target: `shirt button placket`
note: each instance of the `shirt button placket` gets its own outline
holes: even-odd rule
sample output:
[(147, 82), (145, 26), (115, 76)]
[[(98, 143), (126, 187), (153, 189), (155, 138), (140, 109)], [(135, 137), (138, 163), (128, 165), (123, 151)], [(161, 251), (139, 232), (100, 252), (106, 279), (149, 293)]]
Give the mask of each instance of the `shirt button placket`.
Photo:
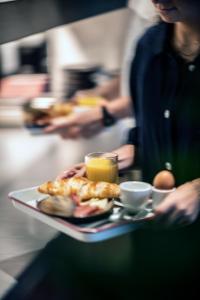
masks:
[(172, 171), (172, 164), (169, 162), (165, 162), (165, 167), (168, 171)]
[(188, 70), (191, 72), (193, 72), (196, 68), (197, 67), (193, 64), (191, 64), (188, 66)]
[[(164, 118), (169, 120), (171, 115), (171, 113), (169, 109), (166, 109), (164, 112)], [(170, 171), (172, 170), (172, 164), (168, 161), (166, 162), (165, 163), (165, 168)]]
[(170, 117), (170, 110), (166, 109), (164, 112), (164, 117), (165, 119), (169, 119)]

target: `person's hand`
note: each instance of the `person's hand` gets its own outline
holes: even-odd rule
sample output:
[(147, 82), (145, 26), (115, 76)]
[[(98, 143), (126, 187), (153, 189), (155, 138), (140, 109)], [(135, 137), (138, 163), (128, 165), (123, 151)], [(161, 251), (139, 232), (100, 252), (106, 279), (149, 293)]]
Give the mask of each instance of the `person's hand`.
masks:
[(75, 164), (75, 165), (69, 168), (63, 172), (59, 175), (58, 175), (57, 179), (64, 179), (74, 177), (81, 177), (86, 175), (86, 168), (84, 163), (78, 163), (80, 164)]
[(62, 138), (66, 139), (68, 138), (75, 139), (81, 137), (90, 137), (96, 134), (102, 130), (103, 129), (101, 108), (100, 107), (96, 107), (86, 111), (72, 114), (66, 117), (59, 117), (53, 118), (46, 123), (45, 124), (46, 120), (40, 120), (40, 125), (44, 125), (47, 124), (47, 125), (44, 129), (44, 133), (55, 133), (59, 134)]
[(66, 138), (74, 139), (80, 136), (80, 130), (78, 126), (76, 126), (72, 119), (67, 119), (70, 117), (65, 117), (61, 116), (63, 117), (47, 118), (49, 119), (44, 118), (37, 121), (37, 124), (45, 126), (43, 130), (44, 133), (49, 134), (59, 134), (61, 137)]
[(199, 180), (194, 180), (196, 181), (189, 182), (178, 187), (175, 191), (168, 195), (165, 199), (155, 210), (155, 216), (154, 221), (157, 221), (167, 227), (173, 225), (177, 226), (181, 226), (188, 225), (194, 222), (197, 218), (199, 214), (200, 206), (200, 185)]
[(118, 166), (119, 170), (121, 170), (125, 169), (129, 167), (133, 164), (135, 155), (135, 147), (132, 145), (125, 145), (119, 148), (112, 152), (114, 152), (118, 154)]
[[(133, 161), (134, 157), (134, 146), (132, 145), (125, 145), (114, 151), (113, 152), (118, 154), (118, 165), (119, 169), (125, 168), (131, 165)], [(86, 168), (84, 163), (78, 163), (80, 164), (76, 164), (70, 168), (69, 168), (63, 172), (57, 177), (60, 179), (69, 178), (75, 176), (77, 177), (86, 175)]]

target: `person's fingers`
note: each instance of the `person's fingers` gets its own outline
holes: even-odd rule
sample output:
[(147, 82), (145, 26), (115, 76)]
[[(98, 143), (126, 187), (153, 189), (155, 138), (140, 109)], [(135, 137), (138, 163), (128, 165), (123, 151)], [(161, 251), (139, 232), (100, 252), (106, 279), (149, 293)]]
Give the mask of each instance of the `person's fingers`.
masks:
[(178, 211), (177, 201), (176, 200), (176, 196), (175, 199), (173, 193), (172, 193), (165, 197), (165, 199), (153, 210), (155, 211), (155, 215), (159, 217), (160, 216), (165, 215), (163, 214), (173, 213), (177, 211)]
[(73, 177), (76, 173), (76, 171), (74, 170), (72, 170), (67, 173), (63, 174), (64, 179), (65, 178), (69, 178)]
[(84, 168), (80, 170), (74, 170), (66, 171), (57, 176), (57, 179), (67, 179), (73, 177), (84, 177), (86, 172), (85, 168)]
[(69, 170), (65, 171), (58, 175), (56, 179), (65, 179), (73, 177), (76, 173), (77, 172), (73, 169), (71, 170)]
[(48, 126), (45, 127), (44, 130), (45, 133), (49, 133), (54, 132), (60, 129), (62, 129), (62, 125), (63, 127), (65, 122), (66, 124), (66, 118), (54, 118), (56, 119), (51, 119), (50, 121), (50, 118), (47, 124)]
[(165, 224), (166, 226), (170, 226), (173, 225), (173, 227), (177, 227), (178, 225), (178, 228), (181, 224), (185, 223), (186, 219), (184, 215), (179, 211), (176, 210), (172, 212), (173, 213), (168, 214), (167, 218), (165, 220)]
[(86, 169), (84, 166), (82, 169), (78, 170), (77, 171), (74, 176), (75, 177), (85, 177), (86, 173)]
[(81, 164), (78, 164), (71, 168), (69, 168), (60, 174), (58, 175), (57, 179), (62, 179), (69, 178), (74, 176), (78, 177), (81, 176), (85, 176), (86, 172), (86, 168), (84, 163), (79, 163)]
[(52, 133), (56, 131), (57, 129), (54, 125), (50, 125), (48, 126), (43, 129), (44, 131), (44, 133)]
[(152, 226), (157, 230), (175, 229), (176, 227), (180, 227), (181, 216), (174, 210), (174, 207), (172, 207), (163, 213), (162, 211), (156, 210), (154, 212), (154, 217), (152, 220)]
[(66, 117), (61, 117), (53, 119), (51, 123), (58, 128), (65, 128), (76, 125), (76, 121), (74, 117), (75, 116), (70, 116)]
[(87, 175), (86, 174), (86, 167), (84, 163), (79, 163), (81, 164), (76, 165), (75, 171), (76, 171), (74, 176), (79, 177)]
[(56, 125), (52, 124), (44, 128), (44, 132), (47, 133), (54, 133), (54, 132), (59, 134), (61, 137), (66, 139), (69, 138), (75, 138), (79, 135), (79, 131), (80, 131), (78, 127), (72, 127), (68, 128), (64, 126), (63, 128), (61, 125)]
[(50, 123), (50, 118), (48, 117), (46, 118), (37, 119), (35, 122), (37, 125), (46, 125)]
[[(84, 175), (85, 169), (83, 164), (79, 164), (81, 165), (78, 165), (72, 168), (70, 168), (66, 170), (59, 175), (58, 176), (57, 178), (59, 179), (63, 179), (72, 177), (79, 173), (81, 174), (83, 173)], [(83, 171), (80, 170), (84, 169), (83, 170)]]
[(69, 129), (74, 126), (76, 126), (76, 122), (74, 118), (73, 116), (73, 118), (69, 116), (70, 117), (59, 117), (49, 120), (51, 121), (47, 123), (50, 125), (45, 128), (45, 132), (48, 133), (59, 130), (63, 130), (62, 129), (67, 131)]
[(163, 223), (163, 224), (168, 222), (170, 216), (174, 211), (174, 207), (169, 207), (167, 210), (163, 211), (159, 209), (159, 207), (155, 209), (154, 210), (154, 221), (158, 223)]
[(174, 205), (167, 207), (163, 205), (162, 207), (161, 205), (156, 209), (154, 211), (155, 216), (154, 220), (157, 224), (158, 223), (162, 224), (162, 226), (168, 227), (173, 225), (173, 227), (179, 227), (186, 226), (194, 222), (197, 217), (198, 212), (190, 212), (186, 209), (181, 208)]
[(185, 216), (184, 216), (180, 214), (177, 214), (173, 216), (169, 216), (169, 218), (164, 222), (166, 223), (162, 223), (165, 227), (166, 228), (170, 228), (174, 229), (184, 227), (189, 225), (194, 222), (193, 221), (192, 218)]
[(179, 221), (177, 218), (176, 223), (181, 226), (186, 226), (193, 223), (197, 218), (199, 213), (198, 214), (198, 210), (196, 210), (192, 212), (191, 212), (187, 210), (186, 209), (184, 214), (181, 214), (181, 218), (179, 218)]
[(177, 227), (184, 227), (189, 225), (193, 222), (189, 220), (189, 219), (181, 217), (180, 217), (178, 218), (177, 218), (175, 223), (173, 224)]

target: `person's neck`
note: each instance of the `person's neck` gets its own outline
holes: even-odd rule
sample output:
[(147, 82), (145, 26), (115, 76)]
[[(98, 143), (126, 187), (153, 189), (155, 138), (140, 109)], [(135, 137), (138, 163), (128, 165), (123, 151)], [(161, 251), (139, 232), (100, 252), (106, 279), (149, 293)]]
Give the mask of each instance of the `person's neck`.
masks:
[(181, 23), (177, 23), (175, 24), (174, 33), (173, 44), (175, 48), (179, 53), (182, 57), (188, 61), (192, 61), (193, 60), (199, 55), (200, 51), (200, 27), (196, 26), (192, 26)]
[(175, 38), (183, 45), (190, 45), (196, 42), (200, 43), (200, 26), (190, 25), (185, 24), (181, 23), (176, 23), (175, 26)]

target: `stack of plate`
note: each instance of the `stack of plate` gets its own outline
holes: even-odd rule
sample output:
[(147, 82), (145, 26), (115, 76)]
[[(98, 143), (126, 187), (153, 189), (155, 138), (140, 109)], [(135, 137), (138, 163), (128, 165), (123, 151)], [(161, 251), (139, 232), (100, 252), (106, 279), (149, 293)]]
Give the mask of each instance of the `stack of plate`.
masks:
[(97, 65), (81, 64), (73, 65), (69, 66), (63, 70), (64, 72), (64, 93), (67, 98), (73, 97), (76, 91), (90, 89), (95, 87), (97, 83), (97, 76), (98, 74), (101, 70), (101, 66)]

